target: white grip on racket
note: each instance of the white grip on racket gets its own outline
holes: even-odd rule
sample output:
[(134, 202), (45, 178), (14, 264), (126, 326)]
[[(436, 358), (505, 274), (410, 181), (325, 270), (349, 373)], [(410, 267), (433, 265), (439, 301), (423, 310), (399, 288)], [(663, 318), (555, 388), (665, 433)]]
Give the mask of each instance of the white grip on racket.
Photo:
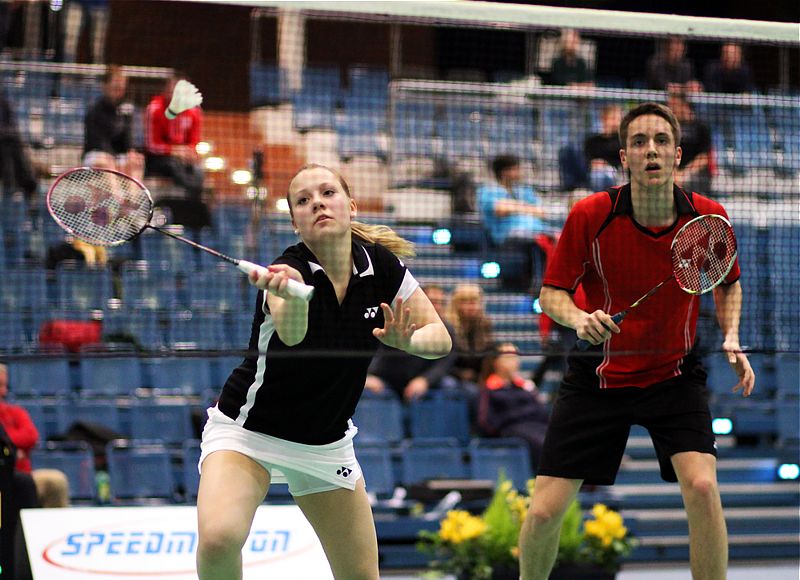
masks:
[[(291, 296), (302, 299), (309, 302), (313, 296), (314, 288), (315, 287), (301, 283), (293, 279), (288, 279), (287, 291)], [(253, 271), (264, 270), (266, 269), (262, 266), (245, 260), (239, 260), (237, 266), (239, 270), (248, 275)]]

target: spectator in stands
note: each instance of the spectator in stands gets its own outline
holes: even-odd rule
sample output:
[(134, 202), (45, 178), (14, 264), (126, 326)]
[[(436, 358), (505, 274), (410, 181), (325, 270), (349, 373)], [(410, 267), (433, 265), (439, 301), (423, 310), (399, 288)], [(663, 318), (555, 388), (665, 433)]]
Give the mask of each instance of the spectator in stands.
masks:
[(92, 245), (71, 236), (67, 236), (65, 240), (48, 248), (45, 265), (48, 270), (55, 270), (58, 264), (63, 261), (72, 260), (86, 264), (89, 268), (104, 268), (108, 262), (108, 255), (105, 247)]
[[(255, 513), (273, 481), (287, 480), (290, 492), (319, 537), (335, 577), (379, 580), (378, 549), (375, 528), (360, 468), (352, 445), (356, 430), (350, 420), (362, 392), (370, 359), (380, 343), (431, 359), (444, 357), (451, 351), (451, 337), (429, 300), (399, 257), (413, 256), (413, 246), (386, 226), (367, 225), (354, 220), (358, 209), (346, 181), (336, 172), (317, 163), (303, 167), (291, 180), (286, 197), (292, 224), (303, 242), (289, 247), (269, 267), (252, 272), (248, 280), (258, 288), (250, 352), (224, 384), (217, 406), (209, 410), (201, 446), (201, 474), (198, 498), (198, 526), (197, 569), (200, 580), (242, 578), (242, 550)], [(316, 291), (310, 302), (286, 292), (289, 280), (313, 285)]]
[(672, 92), (668, 97), (667, 103), (681, 124), (681, 143), (682, 155), (680, 164), (675, 173), (675, 182), (686, 190), (702, 192), (710, 192), (715, 164), (710, 127), (696, 117), (691, 104), (683, 92)]
[[(0, 498), (2, 514), (2, 526), (0, 526), (0, 563), (3, 575), (12, 578), (23, 577), (21, 572), (27, 568), (24, 550), (19, 549), (22, 544), (22, 535), (19, 529), (19, 510), (38, 506), (37, 490), (31, 472), (30, 451), (38, 442), (39, 434), (29, 415), (22, 407), (7, 402), (8, 388), (8, 367), (4, 364), (0, 364), (0, 448), (15, 451), (13, 472), (8, 473), (10, 480), (1, 482), (6, 489), (0, 488)], [(0, 463), (4, 463), (9, 460), (4, 457)]]
[(526, 287), (536, 290), (534, 276), (538, 274), (535, 270), (535, 264), (542, 253), (545, 259), (554, 247), (553, 231), (543, 220), (545, 213), (541, 200), (530, 186), (521, 185), (521, 169), (519, 159), (512, 155), (502, 155), (492, 159), (491, 168), (495, 178), (494, 182), (480, 186), (477, 193), (479, 210), (482, 222), (494, 247), (515, 247), (524, 251), (528, 257), (525, 268), (516, 275), (522, 280)]
[(693, 66), (690, 60), (685, 56), (686, 50), (684, 39), (678, 36), (672, 36), (661, 43), (655, 54), (649, 60), (647, 66), (647, 85), (649, 89), (660, 90), (684, 90), (694, 92), (702, 90), (702, 86), (696, 78)]
[(592, 191), (601, 191), (620, 183), (622, 168), (618, 130), (619, 124), (622, 118), (622, 110), (620, 106), (612, 104), (603, 107), (600, 112), (601, 128), (601, 133), (589, 136), (585, 141), (584, 148), (584, 154), (589, 166), (589, 186)]
[(78, 48), (87, 19), (89, 24), (89, 43), (91, 62), (95, 64), (100, 64), (104, 62), (106, 35), (109, 18), (109, 0), (66, 0), (63, 12), (64, 23), (63, 32), (63, 61), (70, 63), (77, 62)]
[(85, 119), (85, 136), (83, 162), (86, 166), (119, 170), (141, 181), (144, 171), (144, 156), (133, 149), (132, 126), (133, 105), (125, 100), (127, 85), (127, 77), (119, 66), (109, 66), (103, 78), (103, 94), (87, 112)]
[(560, 39), (560, 49), (551, 66), (550, 84), (556, 85), (579, 86), (593, 86), (594, 82), (593, 73), (585, 59), (578, 54), (581, 41), (579, 31), (572, 29), (562, 29)]
[(0, 94), (0, 184), (2, 188), (2, 195), (7, 196), (21, 190), (30, 202), (37, 192), (37, 182), (29, 156), (20, 135), (12, 107), (4, 95)]
[(196, 148), (201, 136), (202, 112), (198, 106), (182, 112), (170, 120), (164, 115), (170, 102), (175, 84), (186, 76), (177, 73), (165, 82), (162, 92), (151, 99), (146, 111), (145, 156), (145, 174), (149, 176), (158, 176), (171, 178), (175, 184), (184, 189), (192, 201), (200, 201), (203, 187), (203, 169)]
[(710, 63), (706, 68), (704, 80), (704, 89), (710, 92), (733, 93), (742, 93), (754, 91), (753, 75), (750, 66), (744, 61), (742, 47), (735, 43), (724, 43), (721, 48), (719, 60)]
[[(559, 323), (575, 329), (578, 337), (591, 343), (588, 352), (573, 351), (552, 410), (530, 506), (520, 533), (520, 572), (523, 580), (545, 580), (555, 562), (562, 519), (582, 485), (611, 485), (615, 481), (632, 423), (643, 425), (650, 431), (664, 481), (679, 482), (688, 521), (691, 565), (694, 578), (726, 579), (728, 555), (727, 533), (717, 480), (716, 450), (704, 370), (695, 350), (697, 297), (678, 291), (652, 294), (647, 312), (632, 314), (619, 326), (611, 316), (642, 294), (642, 279), (631, 267), (634, 263), (656, 281), (674, 272), (669, 246), (682, 226), (699, 214), (727, 214), (723, 206), (704, 195), (684, 192), (674, 184), (674, 171), (681, 159), (681, 124), (669, 108), (657, 103), (644, 103), (627, 112), (619, 127), (623, 164), (630, 174), (630, 182), (606, 192), (598, 192), (577, 202), (569, 213), (556, 250), (546, 272), (541, 298), (541, 307)], [(755, 375), (739, 343), (739, 322), (742, 306), (741, 270), (736, 262), (723, 283), (713, 293), (724, 341), (720, 346), (739, 380), (733, 390), (750, 397), (755, 385)], [(585, 295), (585, 308), (575, 305), (573, 294), (579, 283)]]
[[(450, 379), (449, 374), (456, 360), (456, 353), (453, 349), (448, 355), (439, 359), (425, 359), (385, 345), (380, 345), (368, 369), (364, 388), (373, 393), (384, 393), (389, 389), (407, 402), (422, 397), (432, 389), (439, 388)], [(422, 288), (441, 318), (445, 318), (446, 292), (440, 286), (430, 285)], [(446, 321), (445, 325), (452, 336), (455, 332)], [(453, 388), (452, 383), (447, 386)]]
[(478, 285), (470, 284), (458, 284), (452, 292), (447, 308), (445, 319), (452, 325), (454, 332), (454, 349), (457, 354), (452, 373), (460, 380), (477, 385), (482, 366), (482, 360), (493, 344), (493, 334), (491, 321), (485, 311), (483, 291)]
[(523, 440), (528, 444), (533, 470), (537, 468), (543, 444), (549, 416), (545, 399), (532, 381), (524, 379), (520, 373), (520, 358), (518, 350), (513, 343), (501, 343), (493, 348), (492, 352), (484, 358), (481, 376), (481, 388), (478, 412), (478, 426), (483, 435), (491, 437), (515, 437)]

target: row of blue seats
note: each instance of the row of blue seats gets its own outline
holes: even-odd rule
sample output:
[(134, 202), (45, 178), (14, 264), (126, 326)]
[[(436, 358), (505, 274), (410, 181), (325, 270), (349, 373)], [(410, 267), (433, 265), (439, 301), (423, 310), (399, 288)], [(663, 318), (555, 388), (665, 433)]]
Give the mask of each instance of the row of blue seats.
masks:
[[(521, 490), (533, 473), (527, 449), (523, 442), (516, 440), (475, 439), (465, 446), (452, 439), (407, 441), (393, 448), (366, 442), (357, 445), (357, 456), (364, 472), (368, 493), (380, 498), (390, 496), (395, 488), (437, 479), (474, 479), (496, 481), (501, 471)], [(110, 481), (110, 501), (117, 503), (126, 503), (146, 499), (160, 499), (166, 501), (193, 501), (197, 498), (199, 440), (186, 440), (177, 453), (159, 440), (114, 440), (104, 447)], [(70, 494), (73, 501), (97, 501), (98, 497), (94, 455), (87, 445), (79, 443), (59, 443), (53, 442), (34, 450), (32, 461), (34, 468), (55, 468), (64, 471), (70, 484)], [(288, 494), (285, 486), (276, 485), (271, 488), (269, 498), (287, 498)]]

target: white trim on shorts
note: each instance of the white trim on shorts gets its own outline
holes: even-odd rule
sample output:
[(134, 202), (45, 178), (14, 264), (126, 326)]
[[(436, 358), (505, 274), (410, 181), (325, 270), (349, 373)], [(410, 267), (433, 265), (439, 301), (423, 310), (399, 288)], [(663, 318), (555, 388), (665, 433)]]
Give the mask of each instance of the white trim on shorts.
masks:
[[(207, 409), (208, 419), (202, 434), (201, 453), (198, 465), (199, 472), (205, 458), (215, 451), (230, 450), (239, 452), (258, 462), (269, 472), (272, 483), (289, 483), (292, 495), (303, 495), (339, 488), (354, 490), (357, 482), (362, 476), (362, 470), (356, 458), (352, 441), (358, 430), (351, 421), (343, 438), (330, 444), (310, 445), (289, 441), (246, 429), (225, 415), (216, 406)], [(292, 477), (295, 471), (310, 477), (294, 478), (303, 480), (303, 489), (299, 489)]]

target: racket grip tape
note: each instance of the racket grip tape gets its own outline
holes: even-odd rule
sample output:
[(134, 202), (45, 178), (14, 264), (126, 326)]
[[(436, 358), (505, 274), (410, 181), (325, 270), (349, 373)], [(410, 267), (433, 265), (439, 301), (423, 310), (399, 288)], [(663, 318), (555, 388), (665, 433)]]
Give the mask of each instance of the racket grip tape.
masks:
[[(610, 317), (615, 324), (620, 324), (625, 317), (627, 313), (626, 311), (622, 311)], [(582, 339), (577, 340), (577, 346), (579, 350), (584, 351), (588, 349), (591, 344), (588, 340)]]
[[(293, 279), (288, 279), (287, 291), (291, 296), (302, 299), (308, 302), (313, 296), (315, 287), (301, 283)], [(248, 275), (253, 271), (266, 269), (262, 266), (245, 260), (239, 260), (236, 267), (242, 272)]]

